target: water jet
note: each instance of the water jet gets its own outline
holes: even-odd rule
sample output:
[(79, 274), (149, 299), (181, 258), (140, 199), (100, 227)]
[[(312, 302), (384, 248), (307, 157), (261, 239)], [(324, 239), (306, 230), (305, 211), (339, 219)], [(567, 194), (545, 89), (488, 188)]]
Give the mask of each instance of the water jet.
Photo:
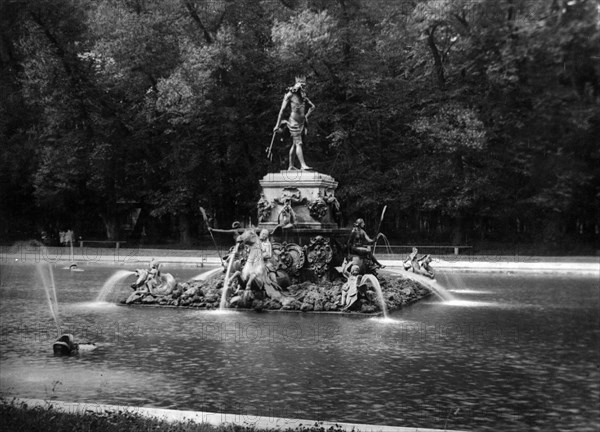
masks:
[(121, 281), (126, 278), (134, 274), (134, 271), (123, 270), (119, 270), (114, 273), (103, 285), (100, 290), (95, 300), (98, 303), (102, 302), (106, 302), (110, 295), (114, 290), (116, 285)]

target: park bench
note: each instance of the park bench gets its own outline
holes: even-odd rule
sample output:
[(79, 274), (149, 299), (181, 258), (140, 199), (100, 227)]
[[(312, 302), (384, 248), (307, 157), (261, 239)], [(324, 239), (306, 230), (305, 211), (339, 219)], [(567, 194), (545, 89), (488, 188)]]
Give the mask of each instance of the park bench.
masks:
[(90, 244), (88, 243), (97, 244), (109, 244), (107, 245), (115, 244), (115, 247), (117, 251), (118, 251), (121, 245), (126, 243), (126, 241), (105, 240), (101, 241), (97, 240), (79, 240), (79, 244), (80, 248), (83, 248), (85, 244)]
[(472, 246), (467, 246), (445, 245), (421, 245), (423, 246), (415, 245), (394, 245), (389, 247), (392, 249), (406, 249), (410, 252), (414, 246), (420, 251), (429, 249), (429, 250), (433, 249), (442, 250), (447, 250), (449, 249), (454, 251), (454, 255), (459, 255), (461, 250), (472, 249)]

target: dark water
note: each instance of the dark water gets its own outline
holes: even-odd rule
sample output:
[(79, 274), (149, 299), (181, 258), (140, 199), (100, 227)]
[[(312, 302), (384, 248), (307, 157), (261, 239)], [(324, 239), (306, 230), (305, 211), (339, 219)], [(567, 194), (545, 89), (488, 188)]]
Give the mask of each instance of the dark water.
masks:
[[(600, 290), (597, 277), (515, 274), (440, 273), (439, 282), (452, 290), (459, 301), (446, 305), (433, 298), (392, 314), (393, 324), (372, 318), (288, 313), (232, 313), (224, 315), (185, 309), (131, 308), (109, 304), (98, 306), (92, 304), (103, 283), (116, 269), (85, 267), (85, 272), (77, 273), (54, 269), (62, 330), (72, 332), (79, 341), (97, 341), (98, 349), (69, 358), (53, 357), (51, 348), (56, 332), (41, 283), (32, 265), (0, 266), (1, 357), (0, 388), (3, 395), (75, 401), (237, 413), (246, 416), (273, 416), (405, 426), (479, 430), (600, 430)], [(110, 299), (115, 302), (128, 294), (130, 281), (123, 281)], [(197, 274), (198, 270), (172, 270), (180, 281)]]

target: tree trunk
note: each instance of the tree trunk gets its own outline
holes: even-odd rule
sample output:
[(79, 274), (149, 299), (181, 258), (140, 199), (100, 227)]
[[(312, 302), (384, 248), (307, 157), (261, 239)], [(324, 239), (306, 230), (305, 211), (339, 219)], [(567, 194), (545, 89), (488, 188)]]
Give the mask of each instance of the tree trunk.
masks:
[(438, 86), (441, 90), (445, 90), (445, 77), (444, 70), (440, 54), (436, 44), (434, 35), (435, 33), (436, 25), (427, 31), (427, 39), (430, 50), (434, 61), (434, 65), (437, 77)]
[(352, 30), (349, 23), (354, 19), (360, 8), (360, 2), (356, 0), (338, 0), (341, 9), (340, 20), (340, 26), (342, 29), (342, 50), (343, 62), (345, 65), (349, 65), (351, 57), (351, 52), (352, 44), (350, 38)]
[(461, 216), (459, 216), (454, 219), (454, 224), (452, 234), (452, 245), (453, 245), (457, 246), (462, 244), (463, 242), (464, 232), (463, 228), (464, 218)]
[(192, 241), (191, 236), (191, 228), (189, 218), (187, 214), (179, 214), (178, 219), (180, 237), (179, 239), (181, 244), (186, 245), (191, 245)]
[(212, 44), (214, 39), (200, 18), (196, 10), (194, 5), (189, 1), (185, 1), (184, 4), (194, 22), (195, 22), (202, 33), (207, 44)]

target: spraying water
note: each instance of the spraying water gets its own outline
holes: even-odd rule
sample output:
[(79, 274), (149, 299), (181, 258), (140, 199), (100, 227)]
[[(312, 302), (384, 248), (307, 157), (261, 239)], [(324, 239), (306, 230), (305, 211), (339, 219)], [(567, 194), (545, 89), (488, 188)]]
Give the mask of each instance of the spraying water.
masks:
[[(379, 235), (377, 239), (377, 240), (378, 241), (380, 237), (383, 241), (384, 249), (384, 253), (388, 255), (393, 255), (393, 251), (391, 246), (387, 238), (383, 233), (379, 233)], [(378, 243), (376, 242), (374, 246), (373, 254), (375, 255), (377, 244)]]
[(95, 300), (95, 302), (106, 302), (109, 297), (117, 283), (129, 276), (133, 275), (134, 273), (133, 271), (119, 270), (112, 275), (103, 285), (100, 291)]
[(445, 272), (441, 275), (444, 277), (444, 285), (448, 287), (450, 291), (455, 292), (459, 292), (459, 289), (465, 287), (465, 281), (461, 275), (454, 272)]
[(363, 284), (367, 281), (369, 281), (376, 291), (378, 295), (379, 300), (381, 309), (385, 320), (389, 320), (387, 308), (380, 285), (377, 279), (374, 275), (370, 274), (363, 275), (361, 280), (361, 284)]
[(399, 270), (389, 269), (385, 269), (390, 272), (418, 282), (424, 285), (430, 289), (444, 302), (451, 301), (455, 300), (455, 298), (447, 289), (442, 286), (436, 281), (415, 273)]
[(206, 271), (197, 275), (190, 279), (191, 280), (193, 281), (198, 280), (204, 281), (210, 279), (222, 271), (222, 268), (217, 268), (212, 270)]
[(232, 264), (237, 253), (240, 243), (236, 243), (235, 248), (229, 258), (229, 261), (225, 276), (220, 303), (219, 310), (224, 310), (226, 305), (226, 300), (227, 292), (229, 284), (229, 278)]
[(58, 316), (58, 305), (55, 282), (53, 273), (52, 266), (46, 262), (42, 262), (36, 265), (37, 269), (39, 275), (44, 288), (50, 312), (57, 328), (60, 328)]

